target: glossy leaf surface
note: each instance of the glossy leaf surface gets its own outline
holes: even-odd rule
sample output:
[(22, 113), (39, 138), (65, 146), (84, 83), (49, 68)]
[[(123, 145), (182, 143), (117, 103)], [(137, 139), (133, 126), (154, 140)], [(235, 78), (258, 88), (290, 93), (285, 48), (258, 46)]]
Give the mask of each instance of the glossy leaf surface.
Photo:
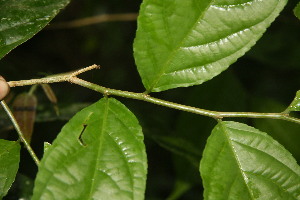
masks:
[(241, 123), (233, 122), (220, 122), (213, 130), (211, 135), (208, 140), (204, 151), (203, 158), (200, 164), (200, 170), (204, 185), (204, 196), (206, 200), (213, 199), (223, 200), (232, 199), (241, 199), (245, 200), (250, 199), (257, 199), (261, 200), (270, 199), (296, 199), (300, 199), (300, 168), (290, 153), (281, 145), (265, 133)]
[(19, 142), (9, 141), (0, 139), (0, 199), (2, 199), (7, 193), (12, 184), (15, 179), (17, 171), (18, 171), (20, 158), (20, 146)]
[(78, 113), (66, 124), (57, 138), (50, 147), (46, 151), (39, 167), (39, 171), (35, 183), (33, 200), (48, 199), (114, 199), (118, 200), (135, 199), (143, 199), (144, 195), (146, 178), (147, 163), (142, 131), (135, 116), (122, 104), (114, 99), (103, 98), (96, 103), (84, 109)]
[(32, 37), (43, 28), (56, 16), (60, 9), (64, 8), (68, 4), (70, 0), (12, 0), (1, 0), (0, 4), (0, 58), (1, 58), (17, 46), (21, 44), (26, 41)]
[(300, 89), (298, 92), (297, 90), (296, 96), (290, 105), (288, 109), (291, 111), (300, 111)]
[(220, 1), (204, 0), (200, 1), (196, 0), (189, 1), (179, 0), (144, 0), (141, 7), (138, 22), (138, 28), (134, 45), (134, 53), (136, 64), (144, 85), (149, 92), (157, 92), (178, 87), (185, 87), (202, 83), (214, 77), (226, 69), (254, 45), (286, 4), (287, 0), (268, 0), (256, 1), (240, 0)]

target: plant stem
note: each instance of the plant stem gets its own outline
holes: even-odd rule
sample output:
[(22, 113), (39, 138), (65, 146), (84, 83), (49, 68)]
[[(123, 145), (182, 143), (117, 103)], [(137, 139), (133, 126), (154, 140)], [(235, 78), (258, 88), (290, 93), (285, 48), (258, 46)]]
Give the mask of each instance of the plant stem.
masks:
[(38, 79), (27, 80), (15, 81), (7, 82), (11, 87), (28, 85), (59, 82), (67, 81), (90, 89), (101, 93), (107, 96), (111, 95), (140, 100), (163, 106), (179, 110), (193, 113), (214, 118), (216, 119), (220, 119), (228, 117), (233, 118), (241, 118), (239, 117), (248, 118), (264, 118), (277, 119), (284, 120), (300, 124), (300, 119), (289, 116), (289, 113), (267, 113), (245, 112), (222, 112), (207, 110), (199, 108), (188, 106), (167, 101), (152, 97), (147, 94), (143, 93), (137, 93), (107, 88), (78, 78), (76, 77), (81, 73), (92, 69), (99, 68), (96, 64), (91, 66), (71, 73), (60, 74), (49, 77)]
[(69, 81), (79, 85), (93, 90), (101, 93), (108, 96), (111, 95), (140, 100), (167, 107), (179, 110), (210, 117), (217, 119), (220, 119), (228, 117), (235, 118), (264, 118), (279, 119), (294, 122), (300, 124), (300, 119), (292, 117), (287, 114), (281, 113), (266, 113), (244, 112), (224, 112), (212, 111), (185, 105), (175, 103), (167, 101), (152, 97), (144, 93), (135, 93), (131, 92), (112, 89), (106, 88), (86, 81), (78, 78), (74, 77)]
[(91, 17), (84, 18), (66, 22), (58, 22), (50, 25), (47, 29), (66, 29), (77, 28), (90, 25), (107, 22), (120, 21), (135, 21), (137, 18), (138, 14), (136, 13), (125, 13), (123, 14), (103, 14)]
[(1, 102), (1, 104), (2, 106), (6, 112), (14, 126), (18, 134), (20, 139), (24, 144), (25, 148), (26, 148), (36, 164), (38, 166), (40, 162), (38, 158), (28, 142), (26, 140), (16, 120), (12, 113), (12, 112), (7, 105), (3, 99)]

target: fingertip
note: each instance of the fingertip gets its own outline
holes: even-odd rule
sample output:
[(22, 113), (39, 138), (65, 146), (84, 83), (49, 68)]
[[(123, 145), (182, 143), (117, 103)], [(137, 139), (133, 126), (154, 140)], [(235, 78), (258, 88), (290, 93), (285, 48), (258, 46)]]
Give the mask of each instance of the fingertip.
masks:
[(1, 75), (0, 77), (0, 100), (2, 100), (6, 97), (10, 90), (10, 87), (6, 81)]

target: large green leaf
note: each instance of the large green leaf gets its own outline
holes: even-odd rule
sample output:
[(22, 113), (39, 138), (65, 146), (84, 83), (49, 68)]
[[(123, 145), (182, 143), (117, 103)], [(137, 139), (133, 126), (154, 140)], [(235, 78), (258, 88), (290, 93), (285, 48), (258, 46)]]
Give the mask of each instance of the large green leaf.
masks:
[(9, 141), (0, 139), (0, 199), (2, 199), (2, 197), (6, 195), (14, 180), (19, 167), (20, 155), (20, 146), (19, 142)]
[(288, 0), (222, 0), (218, 1), (208, 0), (193, 0), (189, 1), (185, 0), (144, 0), (141, 7), (138, 22), (138, 28), (134, 45), (134, 54), (138, 70), (141, 76), (144, 85), (149, 92), (156, 92), (172, 88), (189, 86), (202, 83), (209, 80), (223, 71), (252, 47), (283, 8)]
[(70, 0), (1, 0), (0, 3), (0, 59), (10, 51), (19, 45), (26, 41), (32, 37), (43, 28), (56, 16), (60, 9), (64, 8), (68, 4)]
[(122, 104), (114, 99), (103, 98), (103, 99), (79, 112), (66, 124), (57, 138), (47, 150), (41, 162), (35, 184), (33, 200), (52, 199), (114, 199), (118, 200), (133, 199), (143, 199), (144, 195), (146, 178), (147, 163), (142, 131), (135, 116)]
[(263, 200), (270, 199), (300, 199), (300, 168), (290, 153), (281, 145), (265, 133), (241, 123), (233, 122), (220, 122), (213, 130), (211, 135), (207, 141), (207, 145), (204, 151), (203, 158), (200, 164), (200, 171), (203, 179), (204, 187), (204, 196), (206, 200), (211, 199), (225, 200), (230, 199), (241, 199), (245, 200), (250, 199), (259, 199)]

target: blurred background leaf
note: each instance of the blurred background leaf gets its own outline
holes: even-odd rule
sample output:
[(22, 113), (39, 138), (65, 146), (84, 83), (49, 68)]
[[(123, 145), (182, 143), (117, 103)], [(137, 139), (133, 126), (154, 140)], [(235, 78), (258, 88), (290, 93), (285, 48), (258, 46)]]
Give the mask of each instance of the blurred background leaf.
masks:
[(0, 25), (0, 59), (9, 52), (17, 46), (26, 41), (42, 29), (56, 16), (58, 12), (68, 4), (70, 0), (46, 0), (42, 1), (28, 0), (15, 1), (5, 0), (0, 1)]
[[(10, 198), (26, 200), (31, 200), (34, 183), (33, 179), (30, 178), (25, 175), (18, 173), (16, 177), (15, 181), (9, 191), (8, 195)], [(7, 197), (3, 198), (6, 199), (7, 199)]]
[(300, 20), (300, 1), (294, 9), (294, 13), (296, 17)]

